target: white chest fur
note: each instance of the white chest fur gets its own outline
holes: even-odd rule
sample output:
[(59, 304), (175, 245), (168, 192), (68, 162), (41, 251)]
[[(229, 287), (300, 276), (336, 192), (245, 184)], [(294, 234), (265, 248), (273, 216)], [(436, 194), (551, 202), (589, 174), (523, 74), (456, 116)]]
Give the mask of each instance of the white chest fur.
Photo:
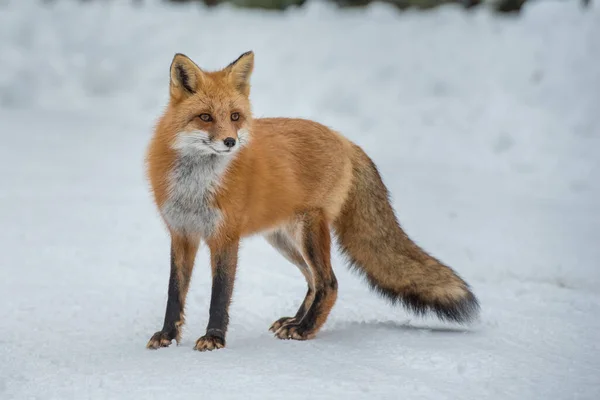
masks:
[(198, 233), (204, 237), (210, 237), (218, 228), (222, 218), (220, 210), (214, 207), (212, 202), (217, 188), (229, 162), (229, 157), (224, 157), (213, 154), (200, 154), (196, 152), (189, 153), (181, 152), (169, 177), (169, 195), (161, 210), (164, 217), (171, 229), (183, 233)]

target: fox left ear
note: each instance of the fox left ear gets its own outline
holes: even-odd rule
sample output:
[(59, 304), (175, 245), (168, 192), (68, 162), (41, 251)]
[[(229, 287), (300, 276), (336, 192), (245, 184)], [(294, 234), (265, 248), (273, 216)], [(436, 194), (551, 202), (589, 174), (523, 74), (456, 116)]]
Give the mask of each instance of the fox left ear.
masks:
[(229, 75), (232, 83), (236, 89), (246, 96), (249, 96), (250, 88), (250, 77), (252, 73), (254, 64), (254, 54), (252, 51), (248, 51), (239, 57), (225, 68)]

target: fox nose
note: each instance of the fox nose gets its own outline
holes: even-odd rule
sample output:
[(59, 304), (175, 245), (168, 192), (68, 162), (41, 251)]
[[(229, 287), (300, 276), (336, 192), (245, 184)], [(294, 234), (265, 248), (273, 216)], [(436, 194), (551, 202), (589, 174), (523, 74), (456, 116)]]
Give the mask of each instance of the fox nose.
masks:
[(224, 143), (226, 147), (233, 148), (231, 147), (235, 146), (236, 141), (235, 139), (231, 137), (228, 137), (224, 139)]

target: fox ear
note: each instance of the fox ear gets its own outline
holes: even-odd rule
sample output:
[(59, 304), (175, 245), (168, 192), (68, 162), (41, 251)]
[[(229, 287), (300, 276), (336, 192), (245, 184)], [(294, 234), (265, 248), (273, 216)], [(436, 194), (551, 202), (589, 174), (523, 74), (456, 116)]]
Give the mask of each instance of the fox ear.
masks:
[(252, 51), (248, 51), (239, 57), (225, 68), (229, 75), (231, 82), (237, 90), (246, 96), (249, 96), (250, 88), (250, 77), (252, 73), (254, 65), (254, 54)]
[(170, 93), (173, 98), (179, 100), (195, 93), (198, 89), (203, 78), (203, 72), (192, 60), (183, 54), (177, 53), (174, 57), (170, 69)]

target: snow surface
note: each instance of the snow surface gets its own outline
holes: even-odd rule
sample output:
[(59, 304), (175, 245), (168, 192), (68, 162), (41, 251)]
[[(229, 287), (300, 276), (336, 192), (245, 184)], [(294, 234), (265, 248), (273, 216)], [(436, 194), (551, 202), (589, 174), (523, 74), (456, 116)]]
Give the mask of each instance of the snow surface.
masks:
[[(583, 11), (577, 1), (533, 2), (519, 18), (494, 16), (484, 10), (467, 13), (457, 7), (400, 13), (379, 4), (362, 11), (340, 11), (319, 3), (281, 14), (242, 11), (223, 6), (210, 11), (196, 5), (170, 6), (154, 2), (139, 8), (124, 2), (62, 2), (49, 6), (30, 0), (0, 0), (0, 308), (0, 399), (312, 398), (435, 399), (600, 399), (600, 179), (600, 4)], [(482, 304), (481, 322), (465, 328), (414, 317), (376, 297), (334, 257), (341, 292), (328, 322), (314, 341), (278, 341), (266, 330), (276, 318), (294, 313), (306, 290), (301, 274), (258, 237), (244, 242), (232, 309), (227, 349), (206, 353), (192, 352), (195, 339), (204, 333), (211, 290), (206, 248), (200, 252), (187, 306), (188, 322), (181, 345), (155, 351), (145, 350), (147, 339), (162, 325), (168, 277), (168, 238), (149, 195), (143, 168), (144, 151), (154, 122), (167, 100), (168, 66), (175, 52), (185, 52), (205, 68), (220, 68), (250, 48), (257, 53), (252, 96), (256, 116), (290, 116), (312, 118), (336, 128), (365, 148), (378, 164), (405, 229), (423, 247), (452, 266), (472, 285)]]

